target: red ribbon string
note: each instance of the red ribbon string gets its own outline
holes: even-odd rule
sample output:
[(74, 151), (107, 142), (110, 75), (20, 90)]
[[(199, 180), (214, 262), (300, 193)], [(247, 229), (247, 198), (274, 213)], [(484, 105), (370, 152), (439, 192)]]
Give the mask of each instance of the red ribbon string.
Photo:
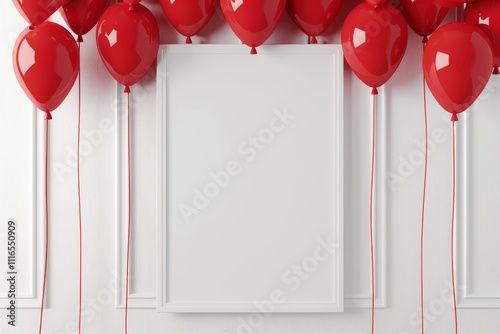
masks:
[(127, 183), (128, 189), (127, 188), (128, 196), (127, 194), (128, 200), (128, 234), (127, 238), (126, 261), (126, 281), (125, 304), (125, 334), (129, 333), (128, 332), (128, 321), (129, 299), (129, 271), (130, 255), (131, 233), (131, 146), (130, 123), (130, 90), (127, 94), (127, 175), (128, 179)]
[[(428, 161), (428, 129), (427, 106), (427, 102), (426, 85), (425, 76), (423, 76), (423, 92), (424, 114), (425, 143), (425, 155), (424, 166), (423, 189), (422, 197), (421, 220), (420, 250), (420, 295), (421, 317), (421, 333), (424, 334), (425, 330), (424, 317), (424, 245), (425, 217), (426, 199), (427, 183)], [(425, 42), (423, 46), (425, 49)]]
[[(78, 81), (78, 104), (77, 127), (77, 192), (78, 210), (79, 232), (79, 295), (78, 318), (78, 333), (81, 334), (82, 307), (82, 277), (83, 273), (82, 268), (82, 221), (81, 198), (81, 185), (80, 162), (80, 153), (81, 131), (81, 70), (79, 70)], [(78, 43), (79, 54), (80, 52), (81, 36), (79, 36)]]
[(372, 91), (373, 100), (372, 101), (372, 131), (371, 154), (371, 172), (370, 189), (369, 212), (370, 246), (371, 277), (371, 333), (374, 334), (375, 320), (375, 262), (373, 230), (374, 229), (373, 218), (373, 201), (374, 185), (375, 163), (375, 157), (376, 113), (376, 95), (375, 87)]
[(457, 302), (455, 280), (455, 212), (456, 190), (456, 154), (455, 131), (455, 120), (452, 123), (452, 200), (451, 223), (451, 274), (452, 284), (454, 317), (455, 325), (455, 333), (458, 334), (458, 325)]
[(45, 126), (45, 250), (44, 269), (43, 273), (42, 294), (40, 311), (39, 324), (39, 334), (43, 333), (42, 332), (43, 318), (45, 298), (48, 260), (49, 250), (49, 196), (48, 198), (49, 190), (49, 174), (48, 170), (49, 146), (49, 122), (51, 118), (50, 113), (46, 111)]

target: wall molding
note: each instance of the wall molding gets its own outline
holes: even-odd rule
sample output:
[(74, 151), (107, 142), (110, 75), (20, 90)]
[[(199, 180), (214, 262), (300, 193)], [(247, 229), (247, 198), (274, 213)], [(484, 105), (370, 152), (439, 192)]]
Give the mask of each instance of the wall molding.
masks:
[[(377, 98), (376, 131), (376, 152), (375, 171), (374, 224), (375, 232), (374, 236), (375, 256), (375, 269), (376, 295), (375, 304), (376, 308), (386, 308), (387, 306), (387, 183), (385, 180), (385, 172), (387, 169), (387, 93), (384, 85), (379, 90), (379, 94)], [(345, 294), (345, 308), (371, 308), (371, 294), (355, 293), (357, 294)]]
[[(116, 269), (115, 267), (117, 277), (121, 277), (125, 275), (126, 261), (124, 254), (126, 253), (127, 239), (126, 219), (128, 214), (127, 205), (128, 200), (126, 191), (127, 179), (127, 103), (126, 94), (123, 93), (123, 85), (117, 84), (115, 101), (117, 101), (115, 117), (116, 130), (116, 206), (116, 252), (115, 257)], [(129, 308), (136, 309), (152, 309), (156, 308), (156, 296), (133, 292), (133, 284), (131, 284), (129, 291)], [(125, 308), (125, 291), (123, 285), (116, 296), (116, 308)], [(130, 94), (131, 104), (131, 108), (134, 104), (134, 94)], [(131, 116), (131, 123), (133, 124), (134, 113), (132, 111)], [(132, 278), (134, 266), (132, 264), (130, 271)], [(133, 144), (133, 131), (131, 131), (131, 140)], [(131, 253), (133, 250), (133, 244), (132, 242)], [(132, 169), (132, 178), (134, 175)], [(134, 154), (132, 149), (131, 155)], [(156, 254), (151, 255), (156, 257)]]
[[(44, 190), (44, 179), (45, 167), (43, 159), (37, 159), (45, 156), (45, 147), (44, 142), (45, 130), (43, 118), (38, 117), (40, 112), (32, 105), (28, 109), (32, 109), (30, 115), (31, 128), (29, 134), (25, 134), (31, 137), (31, 158), (29, 162), (31, 171), (31, 175), (27, 175), (31, 189), (31, 195), (28, 202), (27, 211), (30, 212), (29, 231), (28, 242), (24, 244), (18, 244), (18, 254), (24, 253), (28, 254), (29, 264), (29, 273), (22, 273), (22, 280), (29, 280), (29, 287), (25, 290), (17, 290), (16, 307), (20, 309), (35, 309), (40, 307), (41, 303), (41, 294), (43, 279), (43, 269), (45, 242), (44, 238), (45, 230), (45, 211), (44, 203), (45, 199)], [(0, 307), (5, 308), (9, 304), (10, 300), (5, 297), (0, 297)], [(48, 299), (46, 297), (45, 308), (48, 308)], [(22, 260), (18, 255), (17, 262)], [(29, 248), (24, 248), (27, 243)], [(20, 273), (17, 274), (19, 279)], [(23, 251), (19, 251), (21, 247)]]
[(472, 273), (470, 263), (473, 261), (471, 252), (470, 237), (472, 230), (472, 224), (469, 209), (470, 204), (469, 197), (469, 190), (470, 182), (469, 173), (471, 161), (469, 155), (471, 149), (470, 144), (470, 117), (467, 115), (461, 118), (460, 125), (457, 130), (457, 143), (458, 147), (457, 154), (457, 186), (456, 235), (456, 245), (455, 245), (457, 269), (456, 276), (457, 286), (461, 287), (461, 293), (458, 294), (458, 307), (463, 308), (500, 308), (500, 296), (487, 296), (471, 293), (471, 288)]

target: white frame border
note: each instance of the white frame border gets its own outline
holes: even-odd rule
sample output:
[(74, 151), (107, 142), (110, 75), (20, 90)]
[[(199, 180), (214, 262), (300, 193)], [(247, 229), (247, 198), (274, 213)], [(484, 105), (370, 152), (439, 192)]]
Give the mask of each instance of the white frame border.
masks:
[[(242, 45), (192, 45), (187, 47), (183, 45), (162, 45), (159, 52), (157, 69), (157, 133), (162, 135), (158, 136), (157, 151), (157, 184), (162, 185), (158, 187), (157, 200), (157, 254), (157, 312), (204, 312), (209, 313), (232, 312), (258, 312), (252, 302), (244, 303), (169, 303), (166, 294), (167, 289), (166, 274), (166, 241), (165, 226), (167, 222), (167, 216), (164, 207), (164, 200), (166, 193), (166, 154), (165, 150), (166, 142), (166, 122), (163, 116), (166, 105), (166, 97), (164, 93), (167, 83), (161, 75), (166, 72), (166, 58), (168, 53), (184, 53), (187, 49), (191, 53), (231, 53), (244, 54), (248, 53), (248, 48)], [(316, 46), (316, 50), (312, 51), (311, 45), (268, 45), (260, 47), (260, 54), (283, 52), (283, 48), (290, 53), (332, 53), (336, 54), (335, 64), (340, 73), (336, 78), (337, 89), (337, 95), (342, 97), (335, 102), (338, 110), (342, 111), (335, 115), (336, 136), (335, 141), (338, 154), (335, 158), (337, 177), (336, 181), (339, 186), (337, 190), (337, 201), (334, 205), (337, 213), (336, 222), (336, 238), (335, 243), (341, 245), (333, 260), (338, 275), (336, 283), (336, 300), (331, 303), (292, 303), (280, 306), (279, 312), (342, 312), (344, 303), (343, 282), (343, 177), (343, 112), (343, 65), (344, 59), (340, 45), (326, 45)]]

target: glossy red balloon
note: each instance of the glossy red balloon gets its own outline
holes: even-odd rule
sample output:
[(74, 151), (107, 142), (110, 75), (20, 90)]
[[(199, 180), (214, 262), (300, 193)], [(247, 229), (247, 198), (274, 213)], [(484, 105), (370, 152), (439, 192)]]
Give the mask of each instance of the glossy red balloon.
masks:
[(443, 7), (450, 8), (456, 7), (468, 3), (475, 1), (476, 0), (435, 0), (437, 4)]
[(197, 34), (205, 27), (212, 17), (215, 12), (217, 4), (217, 0), (160, 0), (161, 7), (165, 15), (174, 28), (181, 34), (187, 37), (186, 43), (191, 43), (191, 37)]
[(450, 9), (436, 4), (435, 0), (400, 0), (401, 10), (409, 26), (419, 35), (423, 37), (425, 42), (428, 36), (437, 29), (444, 19)]
[(48, 113), (56, 109), (64, 100), (73, 86), (77, 77), (79, 66), (79, 56), (78, 47), (72, 35), (60, 25), (47, 21), (31, 29), (27, 28), (22, 31), (15, 44), (13, 54), (13, 64), (16, 77), (25, 93), (37, 108)]
[(74, 33), (79, 36), (79, 40), (82, 41), (81, 37), (89, 32), (96, 24), (102, 14), (107, 7), (110, 0), (68, 0), (61, 8), (61, 14), (63, 18)]
[(28, 22), (33, 26), (39, 25), (48, 19), (54, 12), (58, 10), (65, 0), (12, 0), (15, 6), (26, 21)]
[(312, 38), (312, 43), (316, 43), (316, 37), (324, 32), (332, 22), (341, 8), (342, 0), (310, 0), (306, 1), (300, 0), (288, 0), (286, 9), (294, 22), (304, 33)]
[(386, 3), (386, 0), (364, 0), (373, 7), (377, 8), (381, 6)]
[(256, 48), (265, 42), (270, 36), (275, 29), (279, 22), (285, 9), (286, 4), (286, 0), (221, 0), (220, 2), (225, 17), (231, 28), (243, 43), (253, 48), (251, 54), (256, 54)]
[(490, 77), (493, 63), (493, 52), (491, 43), (485, 33), (479, 28), (471, 24), (460, 22), (445, 25), (432, 34), (424, 51), (423, 64), (426, 81), (432, 93), (438, 102), (444, 109), (453, 114), (452, 121), (458, 120), (457, 114), (462, 112), (471, 106), (484, 89)]
[(127, 92), (130, 86), (138, 82), (146, 73), (155, 61), (159, 47), (159, 30), (158, 25), (154, 16), (147, 8), (139, 4), (133, 6), (133, 10), (130, 10), (130, 5), (123, 2), (114, 5), (107, 9), (101, 17), (97, 25), (97, 44), (99, 53), (107, 69), (114, 78), (120, 83), (125, 86)]
[(479, 0), (467, 5), (465, 12), (465, 21), (472, 24), (479, 26), (488, 36), (493, 45), (494, 51), (494, 74), (500, 74), (499, 68), (500, 66), (500, 0)]
[(342, 45), (345, 57), (352, 70), (364, 83), (370, 87), (376, 88), (386, 83), (394, 73), (402, 60), (406, 50), (408, 38), (408, 28), (404, 18), (397, 8), (388, 3), (376, 9), (364, 1), (352, 10), (347, 17), (342, 28)]

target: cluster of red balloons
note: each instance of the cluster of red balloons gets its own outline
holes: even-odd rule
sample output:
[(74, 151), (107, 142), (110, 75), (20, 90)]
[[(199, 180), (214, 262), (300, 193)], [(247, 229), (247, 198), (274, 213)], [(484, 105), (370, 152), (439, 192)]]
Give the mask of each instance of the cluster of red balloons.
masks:
[[(223, 13), (231, 28), (243, 43), (251, 47), (251, 53), (256, 54), (256, 48), (267, 40), (276, 27), (285, 9), (286, 0), (221, 0), (220, 2)], [(161, 7), (165, 15), (174, 28), (181, 34), (186, 36), (186, 43), (192, 43), (191, 37), (195, 35), (205, 27), (215, 13), (217, 4), (217, 0), (186, 0), (182, 1), (160, 0)]]
[[(372, 88), (372, 93), (377, 95), (377, 88), (387, 82), (395, 72), (401, 61), (405, 52), (408, 38), (406, 23), (419, 35), (422, 36), (425, 47), (423, 59), (423, 68), (426, 81), (432, 93), (441, 106), (452, 114), (452, 121), (458, 120), (457, 115), (471, 106), (484, 89), (492, 72), (499, 75), (500, 57), (500, 0), (448, 1), (440, 0), (400, 0), (400, 10), (383, 0), (368, 0), (351, 10), (342, 27), (342, 45), (345, 57), (354, 73), (367, 85)], [(468, 2), (465, 12), (465, 23), (451, 23), (437, 29), (451, 7), (462, 5)]]
[(159, 29), (155, 18), (151, 12), (139, 3), (140, 0), (125, 0), (108, 8), (109, 0), (13, 0), (14, 4), (24, 18), (29, 22), (30, 26), (22, 31), (15, 44), (13, 55), (13, 66), (17, 78), (24, 91), (36, 107), (46, 113), (46, 118), (51, 119), (51, 112), (61, 104), (72, 89), (79, 72), (79, 46), (70, 32), (60, 25), (45, 20), (59, 9), (64, 19), (73, 32), (78, 36), (78, 42), (83, 42), (82, 36), (86, 34), (98, 23), (97, 36), (97, 46), (105, 66), (115, 79), (126, 87), (125, 91), (130, 92), (129, 87), (139, 81), (154, 62), (159, 46)]
[[(423, 59), (424, 74), (429, 88), (439, 103), (457, 119), (457, 114), (470, 107), (485, 87), (492, 69), (494, 74), (500, 74), (500, 0), (400, 0), (400, 9), (385, 0), (366, 0), (350, 12), (342, 26), (342, 45), (346, 59), (355, 74), (377, 94), (377, 88), (389, 80), (398, 68), (406, 51), (408, 36), (407, 24), (422, 38), (426, 46)], [(138, 82), (154, 63), (159, 47), (159, 28), (154, 16), (139, 0), (125, 0), (108, 8), (108, 0), (12, 0), (20, 12), (30, 24), (19, 36), (14, 49), (14, 69), (21, 86), (35, 105), (50, 117), (50, 112), (60, 105), (71, 89), (77, 77), (79, 66), (78, 46), (70, 33), (63, 27), (54, 23), (46, 22), (47, 18), (60, 8), (65, 21), (81, 42), (83, 36), (97, 24), (97, 44), (100, 55), (107, 69), (116, 80), (125, 86), (125, 92), (130, 92), (130, 86)], [(342, 0), (221, 0), (220, 5), (229, 25), (242, 42), (250, 47), (252, 55), (257, 53), (256, 48), (265, 42), (275, 29), (286, 9), (295, 24), (316, 43), (316, 37), (325, 31), (339, 12)], [(191, 37), (201, 31), (215, 14), (217, 0), (160, 0), (161, 7), (167, 18), (179, 33), (186, 36), (186, 42), (191, 44)], [(465, 23), (446, 25), (436, 31), (450, 8), (466, 4)]]
[[(335, 18), (340, 9), (342, 0), (310, 0), (306, 1), (300, 0), (221, 0), (220, 3), (223, 14), (231, 28), (241, 41), (251, 48), (251, 54), (257, 54), (256, 48), (264, 43), (274, 31), (286, 9), (294, 22), (304, 33), (311, 37), (311, 43), (317, 43), (316, 37), (325, 31)], [(216, 0), (186, 0), (182, 1), (160, 0), (160, 4), (165, 15), (169, 21), (178, 32), (186, 37), (186, 43), (192, 43), (191, 37), (203, 29), (211, 19), (216, 9)]]

